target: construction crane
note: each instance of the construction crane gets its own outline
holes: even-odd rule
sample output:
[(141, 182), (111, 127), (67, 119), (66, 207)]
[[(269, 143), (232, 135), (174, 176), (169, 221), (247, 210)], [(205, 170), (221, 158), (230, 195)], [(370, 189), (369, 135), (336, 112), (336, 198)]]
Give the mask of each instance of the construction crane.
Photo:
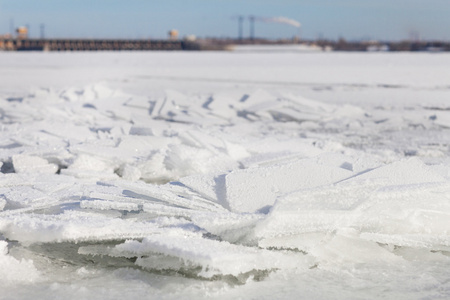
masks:
[(238, 39), (241, 41), (243, 38), (243, 25), (245, 17), (242, 15), (239, 15), (231, 17), (231, 19), (239, 21), (238, 22)]

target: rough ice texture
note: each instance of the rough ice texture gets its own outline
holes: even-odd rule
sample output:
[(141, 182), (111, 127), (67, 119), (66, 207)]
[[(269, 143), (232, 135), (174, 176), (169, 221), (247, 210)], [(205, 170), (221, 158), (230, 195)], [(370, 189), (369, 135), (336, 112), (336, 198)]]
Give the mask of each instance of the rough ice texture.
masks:
[(34, 266), (32, 261), (23, 259), (18, 260), (8, 254), (8, 242), (0, 240), (0, 267), (2, 271), (0, 274), (0, 282), (10, 284), (14, 282), (17, 283), (32, 283), (38, 281), (39, 277), (39, 273)]
[(0, 280), (1, 298), (137, 299), (142, 298), (294, 298), (300, 296), (310, 299), (425, 298), (449, 298), (450, 237), (450, 160), (448, 112), (448, 84), (450, 61), (447, 55), (387, 54), (339, 54), (137, 53), (32, 53), (26, 54), (6, 53), (0, 57), (1, 74), (19, 74), (0, 77), (5, 88), (0, 91)]
[(323, 165), (319, 163), (314, 159), (305, 159), (283, 164), (278, 164), (256, 168), (251, 168), (243, 170), (237, 170), (230, 173), (225, 177), (226, 185), (226, 194), (228, 205), (232, 211), (239, 212), (255, 212), (268, 206), (272, 206), (278, 196), (303, 188), (309, 188), (331, 184), (349, 177), (353, 174), (350, 171), (330, 165)]
[(22, 155), (13, 155), (12, 158), (14, 169), (16, 173), (46, 173), (53, 174), (57, 172), (58, 166), (54, 164), (49, 164), (45, 159), (38, 157), (34, 156)]

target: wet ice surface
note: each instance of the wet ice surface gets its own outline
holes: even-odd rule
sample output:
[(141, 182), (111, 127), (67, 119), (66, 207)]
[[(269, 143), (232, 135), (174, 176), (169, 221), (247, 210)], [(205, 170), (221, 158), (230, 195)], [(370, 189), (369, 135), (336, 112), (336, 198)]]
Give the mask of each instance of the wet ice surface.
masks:
[(320, 53), (311, 54), (157, 53), (0, 53), (0, 127), (0, 285), (4, 299), (57, 298), (79, 299), (192, 298), (314, 298), (318, 299), (417, 298), (437, 299), (450, 297), (450, 151), (449, 54), (366, 54)]

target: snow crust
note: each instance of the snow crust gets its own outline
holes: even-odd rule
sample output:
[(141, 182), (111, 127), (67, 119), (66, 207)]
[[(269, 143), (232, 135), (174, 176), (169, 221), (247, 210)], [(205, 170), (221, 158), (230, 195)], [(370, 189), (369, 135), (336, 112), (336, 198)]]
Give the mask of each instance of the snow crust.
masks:
[[(443, 54), (243, 53), (154, 53), (32, 53), (22, 54), (0, 53), (2, 88), (0, 92), (0, 270), (0, 286), (4, 299), (65, 298), (73, 299), (198, 298), (281, 298), (330, 299), (411, 298), (442, 299), (450, 297), (450, 147), (448, 85), (442, 78), (450, 75), (450, 56)], [(21, 82), (11, 81), (8, 72), (23, 77)]]

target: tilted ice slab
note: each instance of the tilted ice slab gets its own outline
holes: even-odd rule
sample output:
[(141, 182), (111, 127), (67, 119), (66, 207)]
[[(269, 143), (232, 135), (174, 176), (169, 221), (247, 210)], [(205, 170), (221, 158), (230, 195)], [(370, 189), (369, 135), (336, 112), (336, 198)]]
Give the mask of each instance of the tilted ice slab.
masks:
[(260, 222), (255, 229), (255, 234), (260, 240), (260, 245), (265, 247), (296, 248), (306, 251), (313, 252), (327, 242), (331, 233), (349, 229), (355, 230), (352, 235), (358, 239), (385, 244), (423, 248), (434, 250), (448, 250), (450, 246), (448, 236), (450, 232), (450, 204), (449, 200), (450, 182), (417, 159), (409, 159), (372, 170), (336, 184), (325, 187), (300, 190), (278, 199), (266, 219)]
[(0, 198), (4, 204), (3, 209), (8, 210), (15, 210), (19, 209), (24, 212), (42, 208), (48, 208), (59, 203), (73, 202), (73, 199), (82, 195), (83, 193), (75, 183), (74, 178), (62, 175), (39, 173), (32, 172), (17, 174), (13, 173), (7, 174), (0, 174)]
[[(294, 253), (276, 252), (257, 248), (231, 244), (227, 242), (206, 239), (195, 233), (173, 230), (163, 234), (157, 234), (146, 237), (141, 242), (135, 241), (127, 241), (112, 248), (106, 249), (91, 247), (79, 249), (82, 254), (108, 254), (114, 256), (139, 257), (135, 264), (148, 269), (174, 269), (189, 268), (195, 270), (196, 266), (202, 268), (198, 276), (209, 278), (216, 275), (231, 275), (235, 276), (254, 271), (273, 271), (279, 269), (288, 269), (297, 268), (306, 269), (315, 264), (312, 260), (300, 253)], [(158, 264), (153, 257), (155, 253), (163, 255), (157, 259)]]
[(142, 238), (154, 232), (159, 232), (159, 226), (151, 222), (142, 222), (132, 219), (122, 219), (117, 216), (113, 217), (106, 214), (100, 214), (76, 211), (67, 211), (58, 215), (29, 214), (7, 213), (3, 213), (0, 222), (0, 230), (7, 239), (19, 241), (24, 244), (41, 243), (53, 243), (66, 241), (71, 242), (96, 241), (123, 240), (129, 238)]
[(240, 212), (254, 212), (265, 208), (274, 204), (277, 197), (290, 192), (303, 188), (309, 188), (326, 185), (340, 181), (353, 175), (351, 171), (337, 166), (321, 164), (319, 158), (313, 158), (309, 159), (302, 159), (289, 162), (260, 167), (251, 168), (243, 170), (236, 170), (226, 175), (225, 179), (227, 203), (231, 211)]
[(184, 189), (175, 191), (174, 186), (170, 185), (159, 186), (149, 185), (142, 182), (114, 181), (112, 182), (106, 182), (105, 184), (119, 187), (123, 190), (122, 194), (134, 198), (139, 198), (151, 203), (158, 203), (166, 205), (202, 211), (224, 212), (226, 210), (219, 204), (191, 193), (187, 190)]
[(236, 244), (254, 244), (254, 229), (257, 224), (266, 217), (264, 214), (242, 213), (203, 213), (190, 216), (193, 223), (213, 236), (220, 238), (221, 240)]

